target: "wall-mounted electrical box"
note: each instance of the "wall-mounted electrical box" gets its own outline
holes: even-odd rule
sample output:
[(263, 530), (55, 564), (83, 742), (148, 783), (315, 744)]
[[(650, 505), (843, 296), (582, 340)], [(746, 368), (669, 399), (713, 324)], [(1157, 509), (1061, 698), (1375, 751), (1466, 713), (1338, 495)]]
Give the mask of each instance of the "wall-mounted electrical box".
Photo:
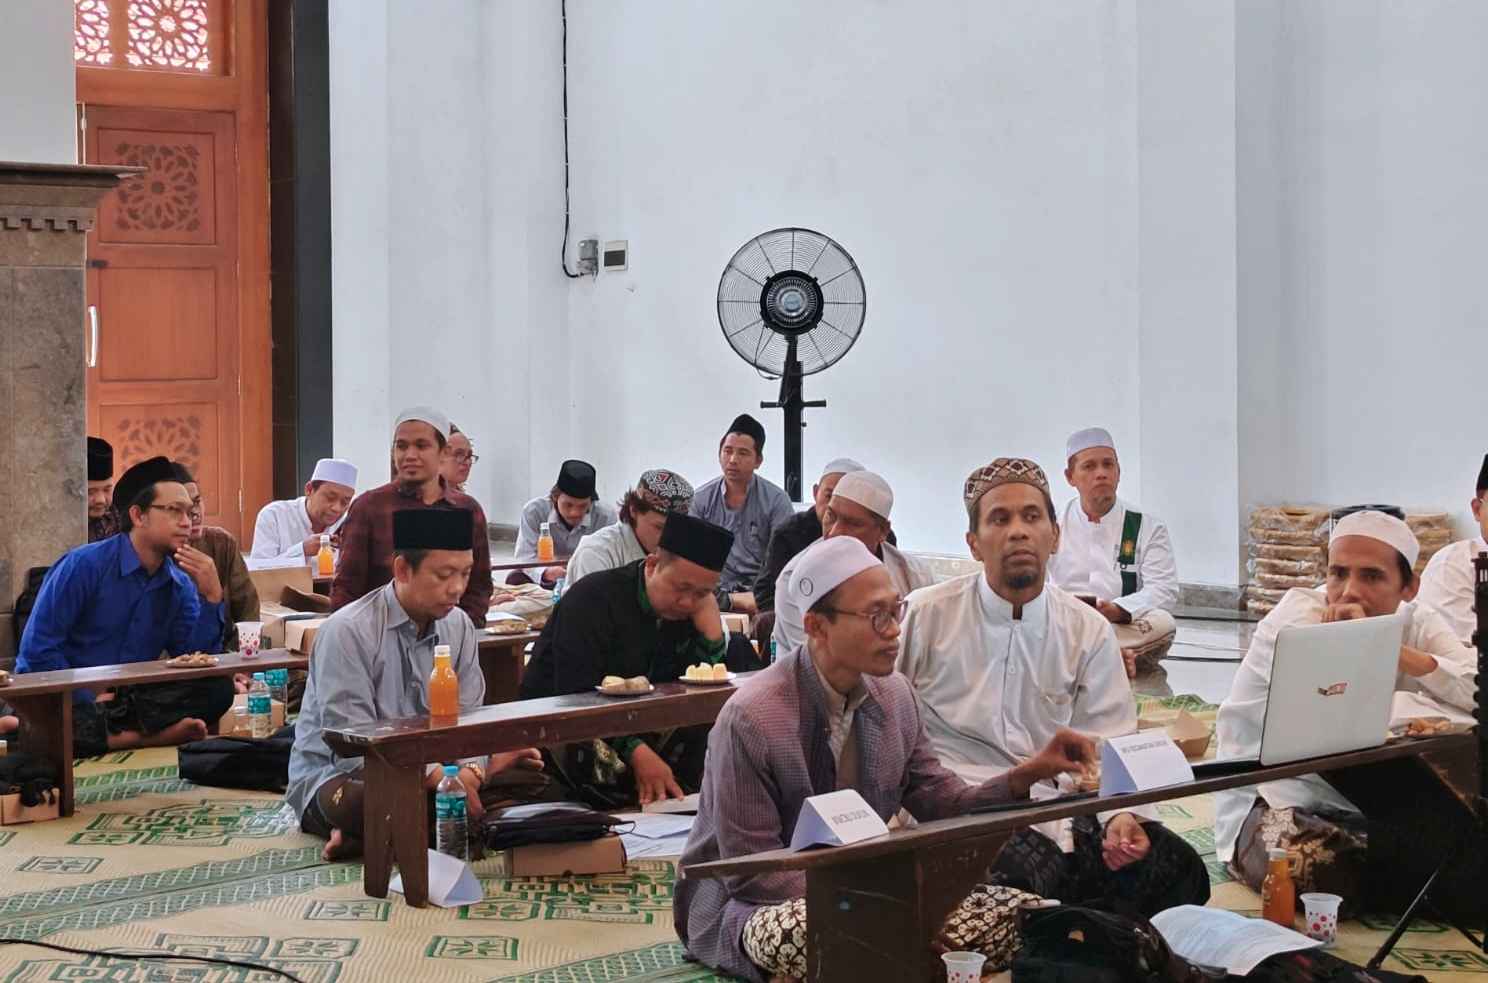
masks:
[(628, 240), (613, 240), (605, 242), (602, 257), (602, 269), (607, 272), (617, 272), (626, 270), (628, 266)]

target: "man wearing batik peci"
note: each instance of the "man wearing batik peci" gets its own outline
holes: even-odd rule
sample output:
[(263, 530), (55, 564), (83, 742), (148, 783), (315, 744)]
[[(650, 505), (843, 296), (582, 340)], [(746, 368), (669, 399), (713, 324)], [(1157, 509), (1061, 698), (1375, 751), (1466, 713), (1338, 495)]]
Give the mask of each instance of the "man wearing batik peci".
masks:
[(653, 469), (643, 473), (634, 488), (627, 492), (619, 506), (618, 521), (581, 538), (567, 566), (567, 583), (571, 586), (586, 575), (602, 570), (613, 569), (641, 560), (656, 551), (668, 513), (687, 514), (692, 501), (694, 488), (681, 475), (667, 469)]

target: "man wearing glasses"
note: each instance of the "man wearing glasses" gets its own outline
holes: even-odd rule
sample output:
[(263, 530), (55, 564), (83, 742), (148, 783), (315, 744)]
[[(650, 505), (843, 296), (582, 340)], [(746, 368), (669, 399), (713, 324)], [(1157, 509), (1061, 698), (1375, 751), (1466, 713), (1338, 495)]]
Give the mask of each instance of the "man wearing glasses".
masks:
[[(225, 620), (224, 592), (211, 558), (189, 545), (192, 503), (175, 465), (162, 456), (134, 465), (119, 478), (112, 500), (123, 530), (116, 536), (69, 551), (49, 572), (22, 638), (16, 668), (19, 673), (114, 665), (155, 660), (164, 650), (173, 655), (221, 651)], [(73, 729), (78, 756), (91, 756), (123, 748), (174, 745), (206, 737), (208, 721), (216, 721), (233, 703), (233, 681), (217, 677), (173, 683), (119, 688), (106, 700), (85, 689), (74, 690)]]
[[(883, 565), (896, 589), (905, 597), (915, 590), (933, 584), (933, 578), (919, 562), (901, 552), (889, 542), (893, 493), (885, 479), (875, 473), (860, 469), (843, 475), (836, 483), (822, 515), (823, 540), (848, 535), (861, 542)], [(806, 637), (802, 623), (805, 609), (801, 599), (793, 594), (789, 585), (799, 555), (785, 565), (772, 593), (776, 614), (773, 636), (780, 653), (805, 643)]]
[[(1045, 472), (1034, 462), (1018, 458), (999, 458), (970, 474), (963, 489), (968, 521), (967, 545), (984, 569), (920, 591), (911, 598), (904, 622), (898, 665), (923, 702), (929, 736), (942, 763), (967, 780), (979, 780), (1025, 762), (1064, 726), (1099, 737), (1117, 737), (1137, 731), (1136, 705), (1111, 624), (1093, 608), (1046, 580), (1050, 557), (1059, 546), (1060, 534)], [(1160, 825), (1128, 812), (1018, 833), (992, 868), (999, 881), (1055, 898), (1103, 898), (1126, 911), (1148, 917), (1174, 904), (1204, 904), (1210, 895), (1206, 869), (1193, 848)]]

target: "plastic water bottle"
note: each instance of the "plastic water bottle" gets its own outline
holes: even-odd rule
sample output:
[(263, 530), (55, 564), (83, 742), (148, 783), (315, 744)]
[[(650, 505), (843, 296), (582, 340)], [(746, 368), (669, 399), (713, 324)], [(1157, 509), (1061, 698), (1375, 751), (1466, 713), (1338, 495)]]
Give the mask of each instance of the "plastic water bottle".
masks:
[(263, 739), (272, 736), (272, 698), (263, 672), (257, 672), (253, 675), (247, 698), (251, 735), (254, 739)]
[(437, 787), (435, 799), (436, 833), (436, 848), (438, 852), (464, 861), (468, 859), (468, 838), (465, 787), (458, 777), (459, 768), (455, 765), (443, 765), (444, 776)]
[(553, 602), (556, 607), (566, 587), (566, 576), (560, 576), (554, 584), (553, 593)]
[(285, 704), (287, 699), (288, 669), (270, 669), (265, 672), (266, 681), (270, 691), (271, 698)]
[(772, 637), (770, 641), (769, 657), (769, 661), (772, 665), (776, 662), (778, 653), (778, 648), (776, 640)]

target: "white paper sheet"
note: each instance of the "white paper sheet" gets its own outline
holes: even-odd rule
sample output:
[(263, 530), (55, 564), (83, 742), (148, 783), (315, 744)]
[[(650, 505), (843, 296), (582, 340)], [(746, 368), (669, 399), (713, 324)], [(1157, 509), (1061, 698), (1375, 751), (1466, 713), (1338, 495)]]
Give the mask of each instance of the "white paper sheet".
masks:
[[(483, 896), (482, 888), (469, 865), (459, 860), (429, 849), (428, 854), (428, 882), (430, 903), (440, 907), (450, 908), (479, 902)], [(389, 886), (391, 891), (402, 894), (404, 890), (402, 877), (400, 872), (393, 875)]]
[(1167, 942), (1174, 953), (1189, 961), (1203, 966), (1222, 967), (1232, 974), (1245, 976), (1268, 957), (1282, 953), (1320, 947), (1322, 943), (1263, 919), (1246, 917), (1226, 910), (1190, 905), (1184, 905), (1165, 910), (1152, 917), (1151, 922)]
[(615, 818), (634, 825), (629, 835), (655, 839), (671, 837), (679, 835), (685, 836), (691, 829), (696, 817), (689, 814), (678, 815), (636, 812), (615, 814)]

